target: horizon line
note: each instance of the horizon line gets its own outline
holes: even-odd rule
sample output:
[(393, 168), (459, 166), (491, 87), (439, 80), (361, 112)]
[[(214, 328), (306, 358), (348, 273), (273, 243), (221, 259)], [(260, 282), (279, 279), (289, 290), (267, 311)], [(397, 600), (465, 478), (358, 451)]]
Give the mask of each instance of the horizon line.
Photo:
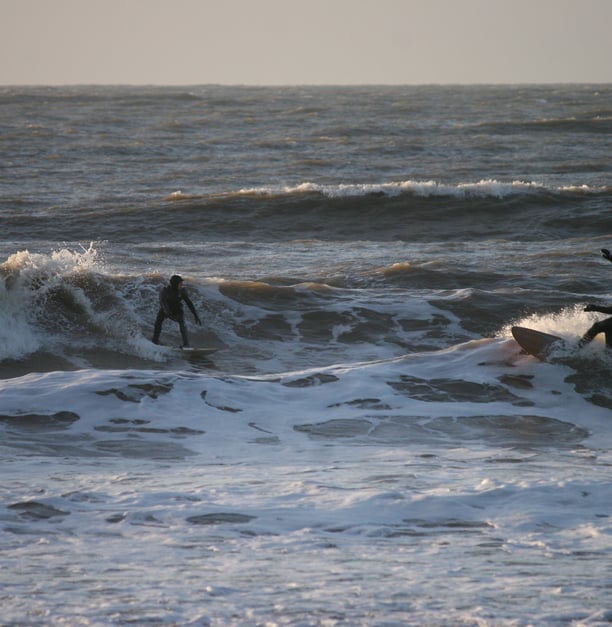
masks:
[(492, 86), (496, 87), (511, 86), (602, 86), (612, 85), (612, 81), (519, 81), (517, 82), (460, 82), (388, 83), (300, 83), (221, 83), (217, 82), (189, 83), (117, 82), (86, 82), (44, 83), (0, 83), (0, 88), (33, 87), (141, 87), (179, 88), (190, 87), (232, 87), (265, 88), (328, 87), (460, 87), (483, 87)]

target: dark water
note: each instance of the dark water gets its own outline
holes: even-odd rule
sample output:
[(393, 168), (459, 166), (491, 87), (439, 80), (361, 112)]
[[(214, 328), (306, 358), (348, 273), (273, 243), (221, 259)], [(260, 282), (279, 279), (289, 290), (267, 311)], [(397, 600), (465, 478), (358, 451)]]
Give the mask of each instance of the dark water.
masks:
[[(611, 229), (609, 166), (612, 101), (609, 85), (544, 87), (182, 88), (3, 88), (0, 94), (4, 160), (2, 171), (3, 276), (21, 292), (17, 300), (37, 337), (36, 345), (44, 350), (49, 335), (69, 335), (52, 345), (54, 354), (87, 335), (115, 351), (108, 327), (93, 320), (97, 316), (113, 318), (113, 331), (122, 345), (135, 336), (149, 336), (158, 287), (174, 271), (187, 275), (200, 306), (209, 305), (207, 333), (198, 340), (224, 346), (247, 334), (251, 340), (279, 340), (320, 350), (338, 324), (353, 327), (344, 341), (387, 346), (389, 355), (420, 345), (441, 347), (472, 337), (491, 336), (523, 314), (559, 309), (606, 295), (609, 275), (597, 260), (598, 248), (608, 244)], [(309, 320), (299, 338), (288, 318), (306, 307)], [(245, 326), (233, 310), (244, 303), (259, 308)], [(440, 309), (433, 332), (420, 301)], [(416, 343), (411, 339), (419, 324), (425, 329)], [(27, 357), (19, 346), (6, 357)], [(373, 306), (370, 290), (385, 306)], [(46, 257), (18, 256), (23, 250)]]
[[(587, 302), (609, 303), (612, 266), (598, 252), (612, 247), (611, 178), (612, 88), (606, 84), (581, 86), (286, 88), (179, 87), (0, 88), (0, 420), (3, 478), (0, 530), (3, 605), (7, 624), (237, 624), (603, 624), (609, 622), (611, 358), (600, 340), (579, 351), (578, 338), (601, 315), (582, 311)], [(218, 347), (212, 358), (187, 357), (170, 348), (181, 342), (176, 324), (165, 322), (161, 348), (150, 343), (160, 289), (176, 271), (182, 275), (203, 323), (199, 328), (186, 313), (191, 345)], [(522, 354), (509, 333), (513, 323), (560, 335), (567, 342), (548, 364)]]

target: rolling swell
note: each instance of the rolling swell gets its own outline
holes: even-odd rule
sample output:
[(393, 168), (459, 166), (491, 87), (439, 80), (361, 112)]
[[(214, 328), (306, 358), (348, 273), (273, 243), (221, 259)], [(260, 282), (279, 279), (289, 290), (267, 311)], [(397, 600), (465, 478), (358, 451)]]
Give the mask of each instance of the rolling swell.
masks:
[(180, 196), (168, 199), (169, 209), (163, 219), (171, 231), (187, 223), (206, 237), (252, 240), (303, 239), (432, 241), (461, 239), (466, 240), (496, 237), (530, 239), (566, 237), (570, 231), (574, 236), (581, 228), (611, 230), (612, 217), (600, 209), (612, 200), (612, 189), (594, 191), (581, 188), (561, 190), (529, 185), (485, 185), (441, 187), (434, 184), (424, 184), (406, 189), (359, 189), (359, 193), (350, 190), (332, 194), (327, 190), (293, 190), (285, 192), (256, 192), (232, 194), (222, 197), (185, 198)]
[(287, 190), (253, 190), (211, 195), (189, 195), (178, 192), (157, 201), (103, 209), (54, 209), (52, 218), (43, 214), (7, 214), (0, 220), (7, 239), (52, 238), (75, 240), (107, 239), (117, 242), (242, 240), (246, 241), (321, 240), (420, 241), (476, 240), (497, 237), (527, 240), (547, 238), (553, 239), (612, 229), (612, 216), (601, 208), (611, 205), (612, 188), (595, 189), (580, 187), (558, 189), (534, 184), (483, 182), (469, 185), (447, 186), (426, 182), (394, 185), (317, 188), (307, 185)]

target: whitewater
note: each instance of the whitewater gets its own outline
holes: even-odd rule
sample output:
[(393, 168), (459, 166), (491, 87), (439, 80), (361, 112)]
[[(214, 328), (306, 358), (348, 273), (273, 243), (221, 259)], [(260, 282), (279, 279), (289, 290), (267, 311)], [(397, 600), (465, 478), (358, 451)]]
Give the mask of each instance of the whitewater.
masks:
[[(611, 265), (599, 252), (612, 246), (610, 164), (612, 89), (606, 85), (494, 87), (38, 87), (0, 88), (0, 125), (4, 157), (0, 172), (0, 405), (0, 589), (2, 625), (467, 625), (608, 625), (612, 620), (611, 357), (602, 337), (581, 348), (578, 339), (602, 314), (583, 311), (587, 303), (610, 304)], [(185, 313), (191, 345), (217, 348), (211, 356), (182, 354), (177, 324), (164, 322), (161, 347), (151, 342), (159, 292), (173, 273), (181, 274), (203, 325)], [(561, 336), (566, 341), (545, 362), (523, 353), (509, 331), (516, 324)]]

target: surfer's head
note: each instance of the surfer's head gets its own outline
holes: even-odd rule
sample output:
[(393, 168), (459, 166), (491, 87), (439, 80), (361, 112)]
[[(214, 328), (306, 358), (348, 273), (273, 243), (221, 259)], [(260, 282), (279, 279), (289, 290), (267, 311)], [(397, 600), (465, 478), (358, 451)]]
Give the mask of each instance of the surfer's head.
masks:
[(171, 285), (173, 289), (177, 290), (179, 287), (179, 285), (183, 283), (183, 279), (181, 276), (177, 275), (173, 275), (170, 280), (170, 285)]

